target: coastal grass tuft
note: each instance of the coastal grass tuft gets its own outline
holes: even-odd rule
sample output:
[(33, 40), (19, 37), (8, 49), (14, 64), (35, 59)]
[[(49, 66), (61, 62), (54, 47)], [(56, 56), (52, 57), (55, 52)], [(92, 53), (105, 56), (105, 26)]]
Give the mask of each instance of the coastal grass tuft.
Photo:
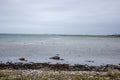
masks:
[(3, 77), (8, 77), (9, 75), (2, 73), (0, 73), (0, 78)]

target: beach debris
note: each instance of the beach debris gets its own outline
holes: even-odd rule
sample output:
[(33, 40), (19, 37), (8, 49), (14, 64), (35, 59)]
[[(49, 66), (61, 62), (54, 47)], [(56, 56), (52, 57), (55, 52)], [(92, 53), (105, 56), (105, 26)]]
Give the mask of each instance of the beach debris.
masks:
[(59, 60), (60, 60), (60, 57), (58, 56), (52, 56), (54, 57), (50, 57), (50, 59)]
[(28, 61), (24, 58), (22, 57), (18, 59), (21, 61)]

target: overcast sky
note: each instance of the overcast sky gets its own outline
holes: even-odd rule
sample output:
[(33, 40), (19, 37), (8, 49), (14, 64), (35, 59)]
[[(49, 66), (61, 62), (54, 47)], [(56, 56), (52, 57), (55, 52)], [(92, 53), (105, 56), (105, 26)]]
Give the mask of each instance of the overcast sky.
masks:
[(0, 0), (0, 33), (27, 33), (34, 34), (32, 33), (39, 34), (120, 34), (120, 0)]

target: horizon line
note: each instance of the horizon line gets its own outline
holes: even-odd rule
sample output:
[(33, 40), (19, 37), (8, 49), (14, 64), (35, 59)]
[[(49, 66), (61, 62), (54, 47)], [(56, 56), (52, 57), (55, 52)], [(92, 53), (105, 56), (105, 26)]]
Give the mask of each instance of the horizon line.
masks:
[(47, 33), (49, 34), (44, 33), (46, 34), (42, 34), (38, 33), (40, 34), (36, 33), (0, 33), (0, 35), (52, 35), (65, 36), (94, 36), (92, 37), (97, 36), (111, 36), (120, 37), (120, 34), (63, 34), (65, 33), (61, 34), (51, 34)]

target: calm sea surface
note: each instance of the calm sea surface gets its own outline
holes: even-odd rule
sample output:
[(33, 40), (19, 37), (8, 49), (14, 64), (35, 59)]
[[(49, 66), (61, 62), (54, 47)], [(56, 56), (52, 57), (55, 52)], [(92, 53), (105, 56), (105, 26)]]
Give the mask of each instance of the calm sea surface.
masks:
[[(18, 58), (23, 57), (27, 59), (28, 61), (26, 62), (43, 62), (60, 63), (79, 64), (98, 65), (113, 64), (117, 65), (120, 64), (120, 38), (116, 37), (96, 37), (78, 36), (69, 36), (51, 35), (21, 35), (13, 34), (15, 35), (9, 34), (0, 34), (0, 61), (5, 62), (9, 61), (16, 62), (20, 62)], [(60, 56), (62, 60), (56, 60), (48, 59), (51, 57), (56, 55)]]

